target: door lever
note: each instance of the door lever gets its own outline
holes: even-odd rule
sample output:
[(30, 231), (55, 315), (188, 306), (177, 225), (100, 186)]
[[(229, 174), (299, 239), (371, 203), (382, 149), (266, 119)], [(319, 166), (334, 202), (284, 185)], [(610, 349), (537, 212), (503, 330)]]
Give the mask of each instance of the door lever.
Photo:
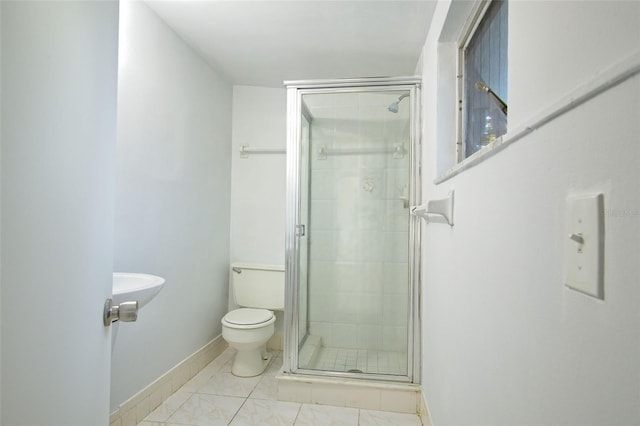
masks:
[(125, 322), (133, 322), (137, 320), (139, 306), (138, 305), (138, 301), (133, 301), (123, 302), (118, 305), (113, 305), (112, 299), (108, 298), (105, 302), (103, 313), (103, 324), (106, 326), (110, 326), (110, 324), (119, 320)]

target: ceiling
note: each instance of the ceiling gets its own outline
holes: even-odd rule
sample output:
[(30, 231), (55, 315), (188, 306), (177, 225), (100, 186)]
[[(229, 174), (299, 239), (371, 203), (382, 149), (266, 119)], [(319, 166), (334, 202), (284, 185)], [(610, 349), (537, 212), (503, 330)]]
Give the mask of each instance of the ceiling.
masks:
[(283, 80), (295, 80), (413, 75), (420, 55), (435, 6), (435, 0), (408, 1), (402, 0), (353, 1), (303, 0), (276, 1), (208, 0), (147, 0), (147, 4), (170, 26), (220, 73), (234, 84), (274, 87), (282, 87)]

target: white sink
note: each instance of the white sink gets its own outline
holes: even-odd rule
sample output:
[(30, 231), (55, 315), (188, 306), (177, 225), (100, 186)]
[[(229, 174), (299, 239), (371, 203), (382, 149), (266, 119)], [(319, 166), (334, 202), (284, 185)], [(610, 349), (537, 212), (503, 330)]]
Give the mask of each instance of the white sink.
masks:
[(156, 296), (163, 286), (165, 282), (164, 278), (157, 276), (148, 274), (113, 272), (113, 279), (112, 297), (114, 305), (118, 305), (123, 302), (132, 301), (138, 301), (138, 306), (139, 310)]

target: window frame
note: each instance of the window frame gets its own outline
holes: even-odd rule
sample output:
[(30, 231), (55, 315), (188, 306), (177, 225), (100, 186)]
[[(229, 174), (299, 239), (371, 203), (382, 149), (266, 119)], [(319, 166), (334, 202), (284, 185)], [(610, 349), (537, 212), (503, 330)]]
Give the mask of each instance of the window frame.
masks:
[[(456, 103), (457, 108), (456, 141), (456, 163), (459, 163), (475, 154), (466, 155), (466, 147), (465, 138), (467, 129), (467, 125), (465, 92), (466, 88), (465, 83), (465, 53), (477, 30), (483, 21), (492, 3), (500, 0), (477, 0), (474, 4), (467, 20), (462, 28), (458, 41), (457, 64), (456, 68), (457, 72), (456, 78), (457, 82), (456, 94), (457, 98)], [(493, 144), (495, 142), (491, 142), (476, 152), (483, 151), (485, 147)], [(507, 67), (507, 83), (508, 81), (508, 65)], [(506, 4), (509, 0), (503, 0)]]

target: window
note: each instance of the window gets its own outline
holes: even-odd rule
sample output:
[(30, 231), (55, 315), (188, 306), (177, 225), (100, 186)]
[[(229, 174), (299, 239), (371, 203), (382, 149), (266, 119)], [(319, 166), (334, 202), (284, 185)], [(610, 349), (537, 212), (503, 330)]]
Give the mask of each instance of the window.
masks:
[(472, 27), (463, 41), (460, 51), (460, 135), (460, 160), (468, 157), (506, 133), (507, 127), (507, 18), (508, 4), (507, 0), (494, 0), (480, 8)]

